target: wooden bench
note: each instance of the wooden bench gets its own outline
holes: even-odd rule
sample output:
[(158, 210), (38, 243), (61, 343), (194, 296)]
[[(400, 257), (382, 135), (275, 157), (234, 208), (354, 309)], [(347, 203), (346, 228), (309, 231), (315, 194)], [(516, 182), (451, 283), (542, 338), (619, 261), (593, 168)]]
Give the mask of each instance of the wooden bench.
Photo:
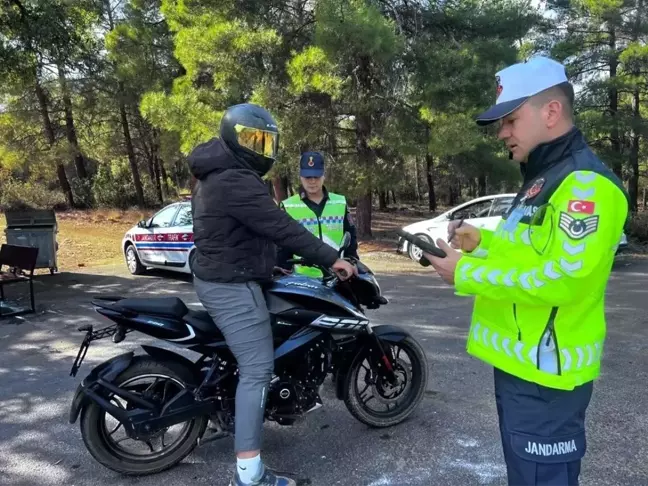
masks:
[[(35, 312), (35, 308), (33, 284), (33, 275), (37, 260), (39, 248), (33, 247), (21, 246), (13, 245), (3, 244), (0, 248), (0, 317), (6, 317)], [(4, 287), (8, 285), (22, 282), (28, 282), (30, 290), (30, 301), (31, 305), (29, 309), (23, 308), (11, 310), (8, 312), (3, 312), (3, 303), (5, 302)]]

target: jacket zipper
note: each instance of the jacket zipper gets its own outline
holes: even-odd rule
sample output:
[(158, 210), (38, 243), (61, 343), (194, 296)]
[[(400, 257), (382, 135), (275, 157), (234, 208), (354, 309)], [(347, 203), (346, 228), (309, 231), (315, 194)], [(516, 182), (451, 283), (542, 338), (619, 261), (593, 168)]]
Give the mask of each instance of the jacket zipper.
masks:
[(550, 314), (547, 324), (541, 336), (540, 340), (538, 344), (537, 355), (537, 369), (540, 369), (540, 361), (539, 357), (540, 353), (540, 347), (542, 343), (542, 337), (546, 334), (548, 329), (550, 332), (550, 336), (547, 337), (546, 345), (550, 344), (549, 343), (549, 339), (552, 337), (555, 345), (555, 351), (557, 363), (558, 375), (562, 375), (561, 365), (560, 360), (560, 351), (554, 324), (559, 307), (553, 307)]
[(513, 305), (513, 310), (514, 318), (518, 331), (518, 341), (521, 341), (521, 330), (517, 321), (516, 306), (515, 302)]

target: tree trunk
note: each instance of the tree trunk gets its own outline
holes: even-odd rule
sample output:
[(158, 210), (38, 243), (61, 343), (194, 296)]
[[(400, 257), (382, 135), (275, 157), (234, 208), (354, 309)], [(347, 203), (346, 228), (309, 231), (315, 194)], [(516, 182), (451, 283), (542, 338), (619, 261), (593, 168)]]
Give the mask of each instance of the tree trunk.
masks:
[(159, 204), (164, 204), (164, 197), (162, 191), (161, 183), (160, 178), (160, 172), (157, 155), (155, 155), (153, 164), (154, 168), (154, 183)]
[(170, 191), (167, 176), (167, 172), (162, 158), (158, 156), (157, 161), (159, 165), (160, 174), (162, 182), (162, 189), (164, 197), (170, 197)]
[(122, 82), (119, 82), (118, 87), (118, 91), (120, 115), (127, 155), (132, 174), (139, 207), (144, 209), (145, 205), (145, 201), (142, 184), (139, 170), (131, 137), (129, 124), (127, 116), (125, 104), (123, 100), (124, 91)]
[[(375, 153), (369, 144), (372, 134), (372, 115), (368, 108), (364, 108), (364, 112), (356, 113), (356, 149), (358, 156), (358, 162), (367, 178), (364, 189), (364, 193), (359, 196), (356, 210), (357, 230), (357, 237), (369, 239), (373, 238), (371, 225), (372, 219), (372, 170), (374, 169)], [(360, 56), (357, 73), (359, 95), (360, 101), (368, 99), (371, 93), (371, 59), (367, 56)]]
[(419, 204), (421, 199), (420, 175), (419, 161), (419, 157), (415, 157), (415, 195), (417, 204)]
[(386, 210), (388, 206), (388, 195), (386, 191), (382, 190), (380, 190), (379, 192), (378, 190), (379, 200), (379, 209), (382, 211)]
[[(47, 97), (39, 81), (37, 73), (36, 76), (35, 90), (39, 103), (39, 109), (43, 123), (44, 133), (51, 150), (55, 143), (55, 133), (49, 116), (48, 103)], [(76, 208), (72, 190), (68, 180), (64, 165), (57, 160), (56, 163), (57, 175), (61, 188), (65, 195), (69, 208)]]
[[(629, 158), (631, 173), (628, 186), (628, 190), (630, 202), (630, 212), (635, 213), (638, 209), (639, 161), (640, 140), (641, 136), (639, 131), (642, 124), (642, 119), (640, 111), (641, 105), (640, 86), (636, 85), (633, 90), (632, 101), (631, 101), (633, 117), (630, 136), (631, 140), (631, 148)], [(632, 39), (636, 42), (639, 37), (641, 25), (641, 17), (643, 8), (643, 0), (637, 0), (637, 15)], [(631, 69), (634, 79), (640, 78), (640, 68), (635, 60)]]
[(72, 103), (67, 82), (65, 75), (64, 67), (59, 64), (58, 67), (58, 77), (62, 93), (66, 125), (66, 131), (67, 139), (74, 153), (74, 160), (77, 176), (81, 179), (87, 179), (88, 175), (85, 164), (85, 160), (80, 150), (76, 133), (73, 114)]
[(397, 203), (395, 192), (394, 190), (391, 190), (392, 199), (394, 204), (396, 205)]
[(432, 156), (430, 153), (426, 153), (426, 175), (428, 190), (428, 195), (429, 211), (436, 211), (437, 207), (437, 203), (435, 194), (433, 173), (434, 167), (434, 161)]
[(284, 183), (285, 182), (284, 177), (280, 176), (275, 176), (272, 180), (273, 187), (274, 191), (275, 200), (279, 203), (287, 198), (287, 192), (286, 187)]
[(359, 197), (357, 203), (355, 220), (358, 237), (367, 238), (372, 238), (371, 224), (372, 214), (372, 202), (371, 193), (365, 193), (363, 196)]
[(621, 144), (618, 123), (618, 90), (614, 84), (616, 80), (618, 64), (618, 56), (616, 42), (616, 27), (611, 25), (610, 30), (609, 46), (610, 52), (610, 70), (609, 74), (611, 85), (608, 91), (610, 116), (612, 120), (610, 138), (614, 157), (612, 165), (613, 172), (621, 179), (622, 177)]
[(478, 178), (478, 196), (481, 197), (486, 196), (486, 175), (480, 175)]

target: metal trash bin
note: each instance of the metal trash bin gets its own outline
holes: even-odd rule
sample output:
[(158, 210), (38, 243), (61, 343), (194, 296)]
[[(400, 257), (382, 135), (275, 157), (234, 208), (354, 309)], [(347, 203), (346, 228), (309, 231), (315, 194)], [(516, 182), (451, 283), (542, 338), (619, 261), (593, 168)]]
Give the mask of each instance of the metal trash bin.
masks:
[(51, 275), (58, 271), (57, 258), (58, 244), (56, 240), (56, 234), (58, 230), (55, 212), (51, 210), (18, 210), (5, 212), (6, 224), (5, 235), (8, 244), (35, 247), (39, 248), (38, 256), (35, 268), (49, 268)]

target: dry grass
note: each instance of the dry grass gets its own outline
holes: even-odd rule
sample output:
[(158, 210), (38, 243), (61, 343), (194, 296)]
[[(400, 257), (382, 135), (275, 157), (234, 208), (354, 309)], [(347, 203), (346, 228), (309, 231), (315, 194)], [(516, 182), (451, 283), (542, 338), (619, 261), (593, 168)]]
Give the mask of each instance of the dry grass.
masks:
[[(126, 231), (140, 220), (145, 217), (145, 213), (134, 211), (100, 210), (96, 211), (72, 211), (57, 213), (58, 232), (57, 237), (59, 248), (57, 256), (59, 271), (76, 271), (80, 269), (115, 264), (123, 262), (123, 257), (121, 251), (121, 241)], [(4, 215), (0, 215), (0, 227), (4, 228), (6, 224)], [(3, 231), (0, 239), (4, 242), (6, 237)]]
[[(57, 257), (60, 271), (82, 271), (99, 267), (125, 268), (121, 247), (121, 241), (126, 231), (140, 220), (148, 218), (151, 213), (140, 211), (98, 210), (94, 211), (69, 211), (57, 213), (58, 231), (57, 238), (59, 249)], [(395, 253), (397, 239), (394, 230), (422, 217), (406, 213), (376, 212), (374, 216), (374, 239), (359, 242), (360, 255), (375, 272), (408, 272), (429, 271), (405, 257)], [(5, 242), (4, 228), (6, 224), (4, 215), (0, 214), (0, 241)], [(36, 273), (49, 272), (46, 268)]]

